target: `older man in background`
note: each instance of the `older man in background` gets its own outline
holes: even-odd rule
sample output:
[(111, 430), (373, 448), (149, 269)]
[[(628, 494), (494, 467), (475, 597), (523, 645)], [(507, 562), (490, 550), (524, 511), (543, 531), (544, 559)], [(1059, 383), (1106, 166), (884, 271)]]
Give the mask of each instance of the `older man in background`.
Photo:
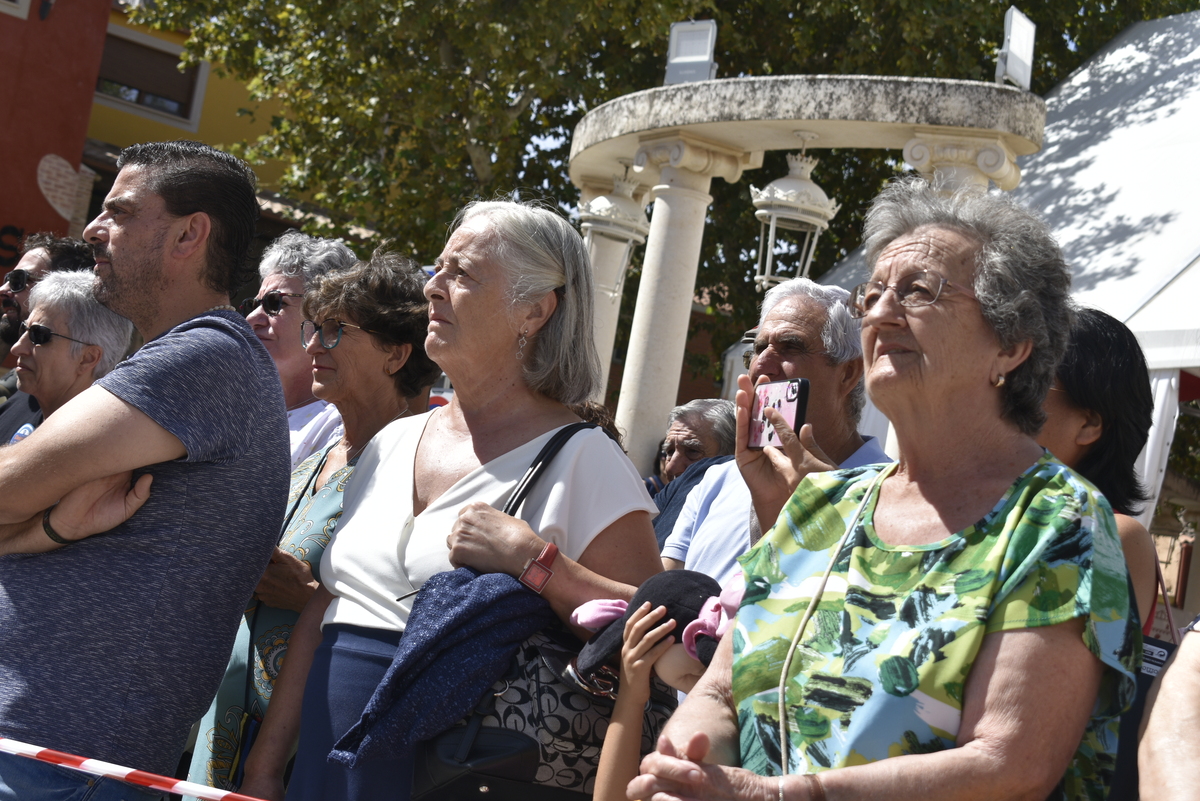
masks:
[[(860, 435), (857, 428), (865, 400), (859, 321), (850, 316), (848, 291), (798, 278), (776, 286), (765, 295), (753, 355), (748, 354), (751, 381), (805, 378), (810, 382), (806, 421), (811, 424), (818, 459), (830, 465), (846, 468), (890, 460), (874, 438)], [(708, 470), (701, 482), (691, 491), (661, 552), (665, 569), (685, 568), (708, 574), (724, 585), (738, 572), (737, 560), (775, 521), (758, 521), (754, 518), (750, 494), (734, 460)]]
[(736, 410), (732, 401), (721, 399), (698, 399), (674, 408), (669, 416), (669, 427), (660, 456), (664, 461), (663, 477), (667, 485), (653, 496), (660, 513), (654, 520), (655, 535), (660, 552), (672, 530), (690, 490), (698, 484), (709, 468), (732, 459), (736, 442)]

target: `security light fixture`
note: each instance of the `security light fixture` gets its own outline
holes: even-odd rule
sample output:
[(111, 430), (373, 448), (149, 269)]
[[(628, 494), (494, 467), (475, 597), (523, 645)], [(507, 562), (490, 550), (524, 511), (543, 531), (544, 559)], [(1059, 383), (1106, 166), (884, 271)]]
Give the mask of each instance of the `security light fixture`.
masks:
[(714, 60), (715, 41), (717, 28), (715, 21), (710, 20), (673, 23), (670, 30), (667, 66), (664, 85), (668, 85), (715, 79), (717, 65)]
[(1030, 90), (1036, 25), (1013, 5), (1006, 12), (1004, 26), (1005, 30), (1004, 45), (998, 55), (995, 82), (1002, 85), (1006, 78), (1026, 91)]

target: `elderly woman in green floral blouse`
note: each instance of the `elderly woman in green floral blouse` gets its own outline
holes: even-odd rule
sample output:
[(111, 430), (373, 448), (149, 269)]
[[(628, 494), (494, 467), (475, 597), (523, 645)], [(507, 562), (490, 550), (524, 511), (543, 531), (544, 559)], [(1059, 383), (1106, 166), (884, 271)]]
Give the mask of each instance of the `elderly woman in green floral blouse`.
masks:
[[(1045, 225), (1008, 199), (979, 192), (944, 194), (917, 180), (893, 184), (877, 199), (867, 218), (866, 247), (872, 278), (853, 291), (854, 313), (862, 318), (866, 382), (872, 400), (893, 422), (900, 449), (899, 463), (808, 475), (788, 498), (767, 481), (787, 460), (779, 452), (738, 450), (760, 520), (776, 520), (774, 529), (742, 560), (746, 590), (737, 620), (705, 676), (678, 711), (628, 796), (651, 801), (680, 797), (802, 801), (809, 799), (1104, 799), (1116, 754), (1116, 720), (1132, 698), (1140, 638), (1111, 509), (1095, 488), (1037, 445), (1042, 403), (1066, 344), (1070, 318), (1069, 273)], [(739, 412), (743, 441), (748, 399), (742, 392)], [(788, 442), (797, 464), (813, 457)]]

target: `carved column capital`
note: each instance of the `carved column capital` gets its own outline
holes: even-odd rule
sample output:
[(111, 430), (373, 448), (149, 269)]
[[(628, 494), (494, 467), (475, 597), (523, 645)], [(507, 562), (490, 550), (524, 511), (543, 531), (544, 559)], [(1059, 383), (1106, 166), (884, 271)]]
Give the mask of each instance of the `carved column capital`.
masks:
[(918, 130), (916, 136), (908, 141), (902, 151), (905, 161), (923, 174), (931, 174), (956, 186), (971, 184), (986, 186), (989, 179), (1006, 191), (1014, 189), (1019, 183), (1021, 174), (1013, 153), (1000, 137), (945, 134), (938, 132), (926, 132)]
[(673, 132), (668, 134), (643, 138), (634, 160), (634, 171), (641, 171), (650, 165), (657, 168), (670, 167), (713, 177), (720, 177), (731, 183), (739, 180), (744, 169), (761, 166), (762, 153), (748, 153), (739, 149), (679, 132)]

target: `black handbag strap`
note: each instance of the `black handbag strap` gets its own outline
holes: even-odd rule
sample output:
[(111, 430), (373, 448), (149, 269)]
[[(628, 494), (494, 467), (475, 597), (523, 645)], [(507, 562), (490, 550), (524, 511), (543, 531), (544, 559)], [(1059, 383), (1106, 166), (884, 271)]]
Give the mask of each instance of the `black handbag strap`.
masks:
[[(589, 428), (596, 428), (596, 424), (581, 422), (565, 426), (556, 432), (536, 456), (530, 466), (517, 484), (502, 510), (506, 514), (516, 517), (516, 512), (537, 481), (563, 445), (578, 431)], [(461, 740), (454, 758), (456, 762), (462, 763), (466, 761), (476, 739), (484, 717), (494, 709), (496, 700), (495, 695), (489, 688), (480, 700), (473, 714), (468, 721), (467, 730)]]
[(524, 499), (563, 445), (578, 431), (589, 428), (596, 428), (596, 424), (582, 422), (567, 425), (558, 430), (537, 455), (524, 475), (518, 483), (502, 509), (505, 514), (514, 516)]

